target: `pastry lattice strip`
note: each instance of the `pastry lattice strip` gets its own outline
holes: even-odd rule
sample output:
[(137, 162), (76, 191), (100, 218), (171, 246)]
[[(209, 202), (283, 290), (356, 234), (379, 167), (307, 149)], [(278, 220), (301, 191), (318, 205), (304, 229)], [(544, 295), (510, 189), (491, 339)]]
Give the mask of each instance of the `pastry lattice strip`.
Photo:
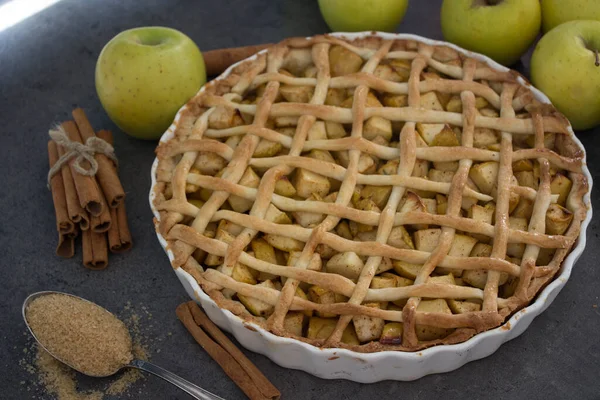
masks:
[[(564, 236), (545, 235), (540, 217), (555, 198), (549, 194), (548, 185), (550, 163), (576, 173), (581, 170), (581, 158), (564, 156), (543, 147), (544, 132), (565, 133), (563, 125), (555, 117), (534, 113), (532, 119), (516, 119), (513, 110), (520, 110), (532, 99), (529, 91), (514, 98), (516, 86), (507, 84), (500, 97), (488, 86), (473, 81), (481, 78), (509, 80), (507, 75), (473, 63), (471, 69), (443, 64), (432, 57), (432, 46), (420, 45), (417, 51), (388, 51), (392, 43), (386, 42), (377, 50), (360, 48), (333, 38), (319, 38), (313, 52), (322, 63), (330, 44), (341, 45), (368, 59), (362, 71), (353, 75), (331, 78), (321, 64), (317, 78), (294, 78), (278, 73), (283, 53), (280, 47), (269, 53), (266, 73), (258, 67), (243, 75), (235, 87), (238, 95), (205, 95), (201, 103), (210, 109), (197, 120), (188, 141), (162, 147), (163, 154), (173, 157), (183, 154), (171, 176), (166, 168), (162, 180), (172, 182), (173, 198), (158, 205), (159, 209), (172, 215), (167, 237), (187, 248), (175, 265), (186, 265), (194, 247), (225, 257), (225, 265), (230, 267), (237, 261), (257, 270), (289, 278), (281, 291), (242, 283), (214, 269), (207, 269), (200, 279), (245, 295), (257, 297), (277, 307), (269, 328), (281, 334), (283, 318), (288, 310), (314, 310), (343, 315), (327, 344), (337, 347), (343, 329), (353, 315), (364, 315), (409, 324), (405, 332), (406, 347), (414, 347), (414, 323), (452, 328), (481, 328), (498, 323), (498, 308), (514, 307), (515, 301), (498, 297), (497, 284), (499, 271), (521, 277), (517, 294), (527, 297), (528, 282), (551, 271), (534, 266), (538, 248), (568, 248), (574, 240), (573, 228)], [(361, 122), (372, 116), (381, 116), (392, 121), (406, 121), (402, 134), (403, 139), (414, 137), (415, 122), (446, 123), (463, 127), (463, 144), (450, 152), (441, 148), (416, 148), (414, 158), (435, 161), (461, 161), (451, 184), (436, 183), (411, 176), (407, 162), (395, 176), (360, 175), (354, 167), (361, 153), (371, 154), (385, 160), (402, 158), (403, 146), (415, 146), (404, 139), (398, 149), (378, 145), (360, 137)], [(464, 182), (472, 161), (500, 161), (499, 179), (507, 179), (511, 161), (519, 159), (539, 159), (542, 171), (541, 195), (525, 188), (504, 185), (534, 201), (534, 212), (528, 232), (512, 230), (504, 224), (473, 223), (457, 214), (463, 194), (490, 201), (490, 196), (464, 189)], [(208, 138), (219, 139), (244, 134), (256, 141), (260, 138), (276, 141), (290, 149), (289, 156), (253, 159), (250, 151), (246, 151), (234, 174), (224, 174), (219, 179), (188, 172), (198, 151), (214, 151), (231, 163), (237, 160), (236, 153)], [(273, 194), (274, 181), (279, 173), (289, 172), (294, 168), (304, 168), (343, 181), (337, 203), (302, 202)], [(258, 232), (272, 233), (306, 242), (299, 264), (285, 267), (258, 260), (243, 250)], [(369, 258), (357, 283), (338, 275), (306, 269), (318, 244), (325, 244), (338, 251), (354, 251)], [(423, 220), (442, 227), (442, 238), (433, 252), (399, 249), (387, 245), (387, 230), (394, 226)], [(258, 106), (236, 102), (243, 91), (273, 81), (286, 84), (316, 86), (311, 104), (261, 102)], [(413, 286), (403, 288), (367, 289), (382, 256), (426, 264)], [(407, 189), (429, 189), (449, 195), (448, 215), (396, 213), (401, 194)], [(387, 206), (382, 213), (362, 211), (349, 207), (350, 198), (342, 192), (346, 183), (346, 191), (357, 183), (394, 186)], [(419, 297), (430, 297), (434, 294), (441, 298), (477, 298), (483, 300), (484, 311), (470, 315), (448, 315), (414, 312)], [(492, 259), (446, 256), (455, 229), (494, 237), (494, 253)], [(425, 283), (436, 265), (459, 269), (488, 269), (486, 289)], [(270, 201), (282, 210), (322, 213), (328, 216), (318, 228), (284, 227), (262, 220)], [(217, 106), (224, 106), (257, 116), (253, 124), (220, 130), (206, 128), (208, 115)], [(379, 227), (376, 242), (353, 242), (329, 232), (342, 217)], [(463, 114), (419, 109), (418, 96), (427, 91), (460, 94), (463, 101)], [(351, 298), (350, 304), (318, 304), (293, 296), (298, 281), (316, 284)], [(371, 74), (381, 58), (414, 60), (410, 80), (405, 84), (386, 81)], [(317, 118), (321, 120), (353, 124), (352, 135), (348, 138), (333, 140), (306, 140), (306, 133)], [(409, 106), (402, 108), (369, 108), (360, 104), (369, 89), (398, 94), (408, 94)], [(476, 127), (503, 130), (500, 152), (473, 148), (465, 132)], [(321, 162), (299, 156), (305, 150), (338, 150), (344, 148), (352, 148), (349, 168), (333, 165), (323, 170)], [(231, 221), (245, 228), (232, 245), (201, 235), (208, 223), (222, 219)], [(356, 87), (353, 110), (323, 105), (323, 89)], [(242, 164), (269, 168), (258, 189), (247, 188), (238, 184)], [(296, 136), (291, 138), (263, 126), (267, 117), (298, 117)], [(214, 189), (214, 193), (201, 210), (185, 200), (185, 185), (189, 183)], [(254, 205), (249, 215), (218, 209), (231, 194), (253, 201)], [(388, 301), (403, 298), (411, 298), (403, 312), (378, 309), (362, 306), (361, 301)], [(501, 118), (474, 115), (473, 92), (501, 110)], [(521, 267), (505, 261), (507, 241), (527, 244)], [(511, 151), (510, 140), (512, 135), (535, 135), (535, 149)], [(459, 80), (419, 81), (420, 70), (428, 65)], [(507, 201), (499, 200), (497, 220), (508, 216)], [(186, 215), (196, 217), (191, 228), (177, 223)]]
[[(321, 150), (336, 151), (352, 148), (356, 148), (367, 154), (375, 156), (383, 160), (390, 160), (397, 159), (400, 155), (400, 150), (377, 144), (363, 138), (353, 138), (349, 137), (340, 139), (314, 140), (306, 140), (302, 150), (307, 151), (315, 149)], [(454, 146), (452, 153), (441, 147), (417, 147), (416, 152), (417, 159), (441, 162), (460, 161), (462, 159), (470, 159), (474, 161), (499, 161), (500, 153), (496, 151), (470, 147)], [(205, 137), (221, 139), (249, 132), (268, 140), (280, 143), (287, 148), (291, 147), (293, 139), (274, 130), (266, 128), (257, 128), (250, 126), (240, 126), (235, 128), (220, 130), (212, 129), (206, 130)], [(512, 157), (513, 161), (538, 159), (541, 153), (559, 168), (574, 172), (581, 171), (582, 163), (581, 159), (564, 157), (549, 149), (541, 148), (537, 149), (523, 149), (515, 151)], [(219, 142), (203, 141), (197, 141), (185, 144), (187, 148), (193, 143), (199, 150), (209, 146), (216, 146), (220, 150), (213, 150), (229, 161), (232, 154), (231, 148)], [(288, 162), (290, 156), (279, 156), (281, 157), (261, 158), (251, 160), (251, 165), (262, 166), (270, 166), (281, 161)], [(180, 148), (174, 146), (171, 150), (171, 155), (175, 155)]]
[[(346, 205), (316, 201), (309, 202), (296, 200), (272, 193), (272, 203), (279, 209), (290, 212), (311, 212), (332, 215), (342, 218), (352, 218), (355, 222), (375, 226), (379, 223), (379, 214), (373, 211), (357, 210)], [(394, 225), (406, 225), (415, 224), (420, 222), (433, 225), (448, 226), (467, 232), (494, 237), (494, 229), (493, 225), (463, 217), (433, 214), (425, 212), (414, 211), (395, 214)], [(365, 184), (394, 185), (400, 185), (415, 190), (427, 190), (445, 194), (450, 193), (450, 184), (430, 181), (422, 178), (410, 177), (382, 176), (383, 180), (360, 180), (361, 175), (366, 177), (370, 175), (357, 174), (357, 182)], [(223, 188), (230, 193), (248, 200), (255, 201), (258, 194), (258, 190), (213, 177), (190, 173), (185, 182), (214, 190)], [(530, 232), (513, 229), (509, 229), (509, 243), (515, 243), (536, 244), (547, 248), (559, 248), (566, 247), (570, 242), (569, 238), (559, 235), (547, 235), (537, 232)], [(186, 202), (168, 200), (161, 206), (188, 216), (195, 216), (198, 212), (198, 208)], [(232, 211), (222, 210), (213, 214), (212, 221), (227, 219), (245, 226), (253, 223), (242, 214), (232, 215)], [(485, 201), (492, 200), (491, 196), (476, 192), (471, 189), (465, 189), (464, 194)], [(306, 164), (301, 164), (311, 171), (319, 172), (319, 168), (312, 168)], [(550, 201), (556, 201), (556, 195), (550, 195)], [(520, 194), (527, 196), (531, 191), (527, 191)], [(536, 199), (535, 194), (528, 198), (532, 200)]]
[[(447, 255), (452, 241), (454, 237), (455, 229), (447, 226), (442, 226), (442, 230), (436, 247), (424, 264), (416, 278), (414, 284), (420, 284), (425, 283), (433, 271), (438, 265), (440, 261)], [(446, 215), (451, 216), (459, 216), (462, 197), (462, 192), (461, 187), (465, 186), (468, 173), (472, 163), (472, 159), (460, 160), (457, 172), (454, 174), (449, 194)], [(418, 341), (416, 330), (416, 324), (417, 308), (421, 299), (420, 297), (411, 297), (403, 309), (404, 324), (403, 335), (403, 341), (409, 346), (413, 347), (417, 345)], [(473, 94), (468, 92), (464, 93), (461, 94), (463, 102), (463, 115), (464, 121), (463, 125), (462, 140), (462, 145), (468, 148), (472, 146), (473, 138), (473, 131), (475, 108)], [(466, 61), (465, 66), (463, 79), (469, 82), (472, 78), (474, 67), (472, 62)], [(421, 93), (417, 92), (414, 101), (416, 102)], [(488, 270), (489, 274), (492, 270)]]

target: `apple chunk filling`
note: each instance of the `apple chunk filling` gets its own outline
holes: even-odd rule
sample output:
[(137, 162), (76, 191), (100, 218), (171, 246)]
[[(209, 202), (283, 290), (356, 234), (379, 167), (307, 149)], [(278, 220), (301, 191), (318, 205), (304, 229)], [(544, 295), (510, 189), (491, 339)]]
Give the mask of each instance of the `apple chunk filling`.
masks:
[(359, 55), (342, 46), (336, 45), (330, 48), (329, 53), (329, 59), (331, 75), (333, 77), (346, 75), (357, 72), (359, 71), (363, 63), (363, 59)]
[(334, 256), (327, 262), (326, 267), (327, 272), (334, 273), (344, 276), (350, 279), (358, 279), (364, 266), (363, 262), (357, 254), (353, 252), (343, 252), (345, 253), (340, 253)]
[(322, 197), (326, 196), (329, 192), (330, 188), (330, 184), (329, 180), (321, 175), (305, 169), (301, 168), (296, 170), (294, 185), (296, 189), (296, 194), (301, 197), (306, 199), (314, 193)]
[[(454, 330), (452, 329), (443, 328), (427, 325), (417, 324), (415, 328), (417, 337), (420, 341), (429, 341), (443, 338), (449, 335)], [(434, 299), (432, 300), (421, 300), (417, 308), (417, 312), (452, 314), (452, 313), (445, 299)]]
[[(307, 332), (307, 338), (325, 340), (329, 337), (334, 330), (337, 324), (337, 320), (332, 318), (311, 317), (309, 321)], [(341, 342), (347, 344), (352, 345), (356, 345), (360, 344), (355, 331), (353, 330), (352, 325), (348, 325), (342, 335)]]
[(452, 128), (447, 124), (435, 124), (417, 123), (416, 126), (417, 130), (425, 142), (430, 146), (459, 146), (460, 144), (456, 134)]
[[(256, 316), (263, 317), (267, 317), (273, 313), (274, 307), (273, 305), (264, 302), (257, 298), (249, 296), (238, 294), (237, 296), (240, 301), (250, 312)], [(276, 287), (269, 279), (257, 285), (273, 289)]]
[(477, 164), (472, 167), (469, 172), (469, 176), (481, 191), (486, 194), (490, 194), (492, 190), (496, 184), (498, 175), (499, 165), (497, 162), (486, 162)]
[[(376, 340), (382, 335), (385, 322), (383, 319), (379, 318), (364, 316), (354, 316), (353, 321), (355, 331), (360, 342), (368, 342)], [(376, 308), (381, 308), (381, 303), (369, 303), (364, 306)]]
[[(238, 184), (248, 187), (253, 188), (257, 188), (260, 183), (260, 178), (254, 171), (251, 167), (247, 167)], [(229, 203), (234, 211), (239, 212), (244, 212), (250, 209), (253, 203), (252, 201), (238, 196), (233, 195), (228, 198)]]

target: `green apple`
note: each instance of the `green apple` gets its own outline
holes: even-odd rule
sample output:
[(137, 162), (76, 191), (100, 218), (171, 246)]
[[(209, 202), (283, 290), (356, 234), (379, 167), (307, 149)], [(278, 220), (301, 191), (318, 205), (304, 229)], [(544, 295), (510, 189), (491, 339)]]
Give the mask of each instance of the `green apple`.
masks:
[(184, 34), (176, 30), (163, 27), (142, 27), (128, 30), (120, 33), (108, 42), (101, 52), (96, 65), (95, 80), (97, 93), (104, 108), (115, 124), (128, 134), (141, 139), (158, 139), (170, 125), (180, 107), (199, 90), (206, 81), (206, 73), (202, 54), (192, 40)]
[(444, 0), (441, 10), (441, 21), (442, 31), (445, 39), (466, 49), (484, 54), (498, 62), (508, 66), (516, 62), (534, 41), (540, 29), (541, 21), (541, 13), (539, 0)]
[(323, 17), (329, 27), (332, 31), (347, 32), (372, 31), (380, 31), (393, 32), (404, 16), (408, 5), (408, 0), (319, 0), (319, 6)]
[(547, 32), (556, 26), (571, 20), (600, 20), (600, 1), (596, 0), (541, 0), (542, 14), (542, 26), (543, 32)]
[(530, 68), (532, 83), (549, 97), (555, 107), (569, 119), (574, 129), (582, 130), (590, 128), (600, 124), (600, 61), (597, 54), (600, 49), (600, 21), (583, 21), (566, 22), (549, 31), (538, 43), (533, 53)]

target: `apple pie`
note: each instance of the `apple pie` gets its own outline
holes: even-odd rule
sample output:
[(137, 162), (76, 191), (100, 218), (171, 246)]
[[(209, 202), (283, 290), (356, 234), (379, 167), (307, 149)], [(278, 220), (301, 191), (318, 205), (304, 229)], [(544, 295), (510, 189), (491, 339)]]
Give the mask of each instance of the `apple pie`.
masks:
[(389, 350), (414, 351), (435, 345), (458, 343), (501, 324), (515, 312), (528, 305), (555, 276), (578, 237), (588, 210), (583, 196), (590, 190), (583, 172), (584, 152), (574, 139), (568, 121), (549, 104), (538, 101), (527, 83), (516, 73), (465, 55), (451, 46), (426, 44), (417, 40), (389, 39), (373, 36), (351, 40), (326, 35), (309, 38), (290, 38), (239, 64), (209, 84), (181, 110), (170, 139), (158, 145), (154, 207), (160, 212), (155, 225), (173, 253), (172, 266), (185, 269), (220, 307), (279, 336), (289, 337), (321, 347), (346, 348), (361, 352)]

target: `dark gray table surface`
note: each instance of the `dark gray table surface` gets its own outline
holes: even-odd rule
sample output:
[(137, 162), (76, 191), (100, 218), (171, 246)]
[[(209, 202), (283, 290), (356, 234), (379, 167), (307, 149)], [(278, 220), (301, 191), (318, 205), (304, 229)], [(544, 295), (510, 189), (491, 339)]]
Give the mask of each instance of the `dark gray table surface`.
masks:
[[(21, 303), (28, 293), (41, 290), (62, 290), (83, 296), (119, 313), (128, 303), (143, 317), (145, 336), (153, 355), (151, 360), (227, 399), (243, 398), (243, 394), (195, 342), (175, 317), (174, 309), (187, 298), (155, 236), (147, 196), (150, 185), (150, 170), (156, 143), (135, 140), (118, 131), (101, 107), (94, 89), (94, 64), (103, 45), (119, 31), (137, 26), (160, 25), (176, 28), (188, 34), (202, 50), (277, 41), (292, 36), (304, 36), (327, 32), (315, 0), (202, 1), (164, 0), (126, 1), (111, 0), (63, 1), (0, 34), (0, 209), (4, 214), (0, 223), (0, 253), (2, 269), (0, 292), (0, 375), (1, 399), (50, 398), (30, 383), (35, 378), (18, 363), (27, 357), (28, 338), (21, 317)], [(387, 381), (369, 385), (319, 379), (303, 372), (281, 368), (263, 356), (245, 351), (248, 356), (281, 391), (284, 399), (400, 397), (410, 399), (442, 398), (447, 399), (507, 398), (550, 399), (600, 399), (600, 329), (598, 247), (598, 218), (588, 228), (588, 245), (565, 288), (546, 312), (536, 319), (522, 336), (502, 346), (495, 354), (450, 373), (431, 376), (409, 383)], [(67, 119), (73, 106), (83, 106), (95, 127), (113, 129), (120, 163), (120, 175), (127, 192), (127, 208), (135, 246), (129, 254), (111, 256), (107, 271), (90, 272), (81, 266), (81, 252), (68, 261), (54, 256), (56, 233), (50, 194), (46, 188), (47, 158), (46, 152), (47, 130), (52, 124)], [(439, 1), (413, 1), (398, 31), (442, 39), (439, 23)], [(184, 393), (157, 378), (149, 377), (134, 387), (129, 398), (152, 399), (187, 399)], [(599, 174), (600, 128), (577, 134), (587, 148), (592, 176)], [(81, 378), (82, 387), (95, 388), (99, 383)], [(596, 185), (593, 197), (598, 200)]]

